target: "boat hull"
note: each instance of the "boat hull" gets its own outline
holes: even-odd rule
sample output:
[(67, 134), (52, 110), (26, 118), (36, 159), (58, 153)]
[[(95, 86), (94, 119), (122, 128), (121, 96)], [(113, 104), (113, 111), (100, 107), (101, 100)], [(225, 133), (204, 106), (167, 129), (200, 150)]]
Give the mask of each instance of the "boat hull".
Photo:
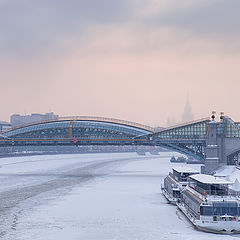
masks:
[(178, 198), (175, 198), (168, 193), (165, 189), (162, 189), (162, 193), (164, 197), (168, 200), (169, 203), (176, 205), (176, 204), (178, 200)]
[(215, 221), (208, 219), (199, 219), (201, 220), (198, 219), (190, 213), (186, 207), (182, 203), (178, 203), (176, 204), (178, 207), (193, 225), (197, 228), (202, 231), (214, 233), (225, 234), (233, 234), (240, 233), (240, 222), (238, 221)]

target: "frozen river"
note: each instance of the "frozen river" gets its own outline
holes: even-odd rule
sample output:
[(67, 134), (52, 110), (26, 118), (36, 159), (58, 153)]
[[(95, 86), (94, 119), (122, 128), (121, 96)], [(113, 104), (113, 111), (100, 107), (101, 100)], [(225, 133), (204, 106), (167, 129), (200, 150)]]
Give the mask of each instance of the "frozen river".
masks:
[(240, 238), (240, 235), (229, 236), (204, 233), (196, 230), (181, 213), (177, 210), (176, 206), (170, 205), (160, 193), (160, 187), (163, 179), (171, 168), (169, 160), (172, 155), (171, 153), (162, 153), (158, 156), (147, 155), (139, 156), (134, 153), (94, 154), (70, 155), (42, 156), (11, 158), (0, 159), (0, 238), (8, 240), (108, 240), (148, 240), (171, 239), (177, 240), (208, 239), (224, 240)]

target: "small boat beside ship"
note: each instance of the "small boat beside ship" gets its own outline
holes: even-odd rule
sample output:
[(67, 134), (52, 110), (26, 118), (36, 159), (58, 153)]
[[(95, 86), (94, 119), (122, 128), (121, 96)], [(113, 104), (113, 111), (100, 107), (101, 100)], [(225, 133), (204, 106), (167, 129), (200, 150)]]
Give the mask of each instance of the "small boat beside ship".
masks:
[(172, 172), (169, 172), (169, 174), (164, 180), (164, 187), (162, 187), (162, 192), (163, 194), (170, 203), (176, 204), (176, 202), (180, 200), (181, 196), (181, 192), (183, 189), (183, 188), (187, 186), (187, 179), (190, 175), (199, 173), (198, 171), (193, 169), (186, 166), (180, 167), (182, 166), (177, 166), (172, 168)]
[(179, 157), (175, 158), (173, 155), (170, 160), (170, 162), (175, 163), (184, 163), (188, 160), (184, 157)]
[(171, 163), (180, 163), (195, 164), (203, 164), (203, 161), (202, 160), (198, 160), (191, 157), (186, 158), (186, 157), (181, 156), (176, 158), (177, 157), (172, 156), (170, 160)]
[(229, 189), (231, 183), (221, 178), (216, 177), (211, 175), (201, 174), (195, 174), (190, 176), (189, 177), (189, 183), (181, 192), (181, 200), (176, 203), (178, 207), (186, 216), (192, 223), (196, 227), (201, 230), (208, 232), (229, 234), (236, 233), (240, 233), (240, 200), (233, 190)]

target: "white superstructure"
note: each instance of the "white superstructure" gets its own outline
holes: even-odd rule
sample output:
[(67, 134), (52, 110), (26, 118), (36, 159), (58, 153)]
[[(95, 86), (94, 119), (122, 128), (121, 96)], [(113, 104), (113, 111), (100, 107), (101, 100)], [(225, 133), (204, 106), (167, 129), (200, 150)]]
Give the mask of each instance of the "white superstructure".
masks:
[(176, 204), (176, 202), (180, 200), (181, 194), (182, 189), (187, 186), (187, 179), (190, 175), (194, 174), (199, 173), (198, 171), (193, 169), (186, 166), (177, 166), (172, 168), (172, 174), (170, 171), (169, 174), (164, 180), (164, 187), (162, 187), (162, 192), (163, 194), (167, 199), (170, 203)]
[(234, 233), (240, 233), (240, 199), (233, 190), (229, 189), (229, 185), (233, 183), (214, 176), (203, 174), (198, 174), (196, 175), (191, 175), (189, 178), (189, 183), (187, 187), (182, 191), (181, 196), (181, 201), (178, 202), (177, 205), (181, 210), (196, 227), (204, 231), (219, 233), (225, 233), (229, 234)]

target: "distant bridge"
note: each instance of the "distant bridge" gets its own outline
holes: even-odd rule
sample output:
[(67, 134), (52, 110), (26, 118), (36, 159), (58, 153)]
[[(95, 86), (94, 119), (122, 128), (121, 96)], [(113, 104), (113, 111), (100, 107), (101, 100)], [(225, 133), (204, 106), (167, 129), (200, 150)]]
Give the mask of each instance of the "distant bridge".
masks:
[(135, 145), (158, 146), (182, 153), (204, 161), (204, 159), (207, 171), (211, 171), (225, 164), (232, 164), (237, 160), (240, 153), (240, 124), (233, 121), (228, 117), (222, 116), (219, 122), (214, 121), (215, 116), (212, 116), (212, 120), (206, 118), (159, 130), (156, 130), (148, 126), (132, 122), (109, 118), (95, 117), (70, 117), (29, 124), (6, 131), (0, 135), (0, 147), (17, 146), (60, 146), (83, 145)]

